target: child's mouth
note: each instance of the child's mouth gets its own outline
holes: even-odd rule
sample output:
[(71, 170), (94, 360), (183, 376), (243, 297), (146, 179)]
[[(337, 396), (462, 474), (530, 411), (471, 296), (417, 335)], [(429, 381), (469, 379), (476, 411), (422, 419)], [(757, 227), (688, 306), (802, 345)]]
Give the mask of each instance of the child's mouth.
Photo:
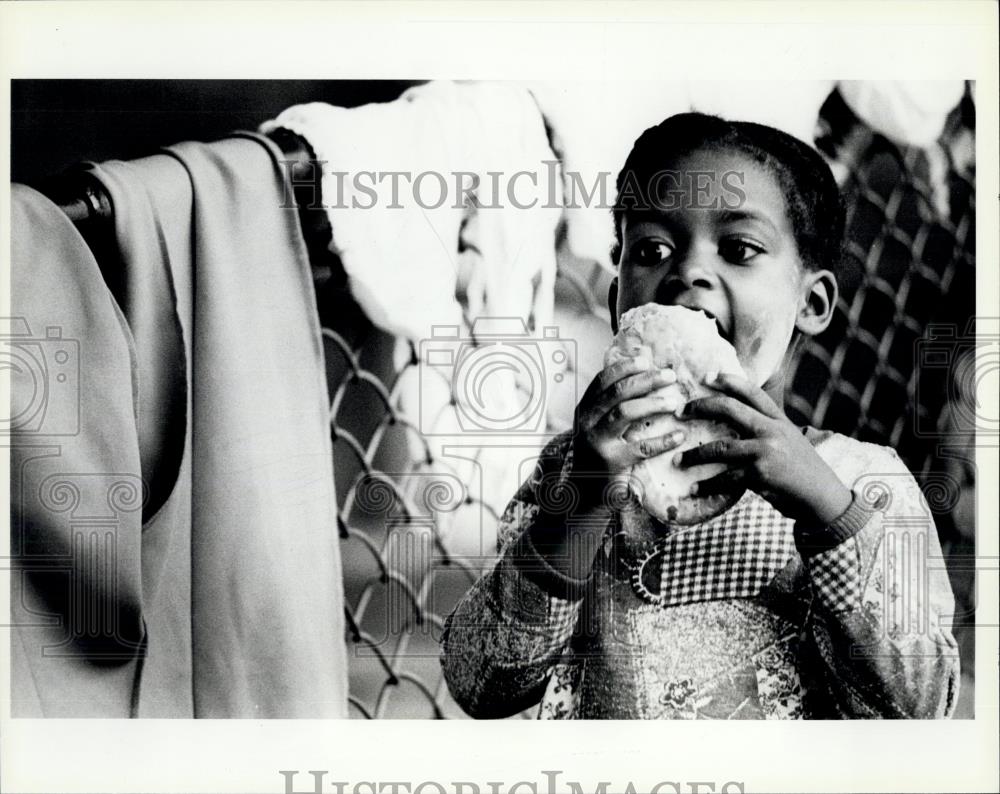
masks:
[(720, 321), (713, 313), (706, 309), (699, 307), (689, 307), (694, 310), (702, 313), (715, 322), (718, 332), (723, 339), (732, 344), (732, 340)]

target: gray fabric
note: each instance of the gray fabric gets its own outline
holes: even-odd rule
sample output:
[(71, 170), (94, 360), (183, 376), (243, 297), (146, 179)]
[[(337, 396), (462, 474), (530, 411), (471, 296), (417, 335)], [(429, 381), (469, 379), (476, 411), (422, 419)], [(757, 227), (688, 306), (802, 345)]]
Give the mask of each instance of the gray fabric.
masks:
[(131, 713), (143, 642), (140, 554), (142, 493), (135, 413), (138, 387), (131, 333), (107, 290), (90, 249), (58, 207), (29, 187), (12, 185), (11, 327), (4, 330), (4, 362), (11, 379), (11, 530), (12, 716), (127, 716)]
[[(63, 658), (40, 657), (35, 629), (18, 630), (31, 669), (15, 679), (14, 688), (36, 689), (45, 715), (65, 712), (71, 702), (78, 715), (246, 717), (344, 717), (347, 710), (347, 673), (340, 560), (322, 348), (307, 258), (296, 214), (283, 209), (280, 155), (265, 138), (247, 135), (210, 144), (182, 144), (140, 161), (104, 163), (92, 170), (108, 190), (116, 209), (116, 232), (129, 278), (119, 296), (135, 334), (119, 324), (120, 347), (105, 354), (111, 371), (129, 361), (128, 344), (134, 345), (134, 360), (114, 385), (95, 375), (119, 403), (129, 382), (129, 423), (107, 414), (98, 391), (81, 390), (82, 434), (101, 454), (84, 448), (77, 457), (101, 470), (140, 473), (162, 498), (140, 528), (139, 513), (130, 514), (116, 571), (142, 646), (127, 663), (99, 664), (87, 656), (71, 669)], [(71, 319), (85, 310), (73, 276), (79, 263), (59, 258), (47, 289), (22, 290), (14, 305), (27, 313)], [(14, 229), (24, 248), (42, 249), (62, 239), (73, 240), (76, 260), (91, 256), (76, 231), (50, 206), (44, 223)], [(28, 535), (49, 536), (53, 527), (35, 520), (40, 511), (23, 501), (15, 509), (27, 509)], [(87, 287), (109, 305), (108, 317), (119, 316), (94, 266)], [(38, 269), (34, 250), (14, 260), (14, 273)], [(95, 680), (95, 687), (80, 697), (80, 679)], [(53, 309), (50, 295), (58, 287), (62, 294)]]

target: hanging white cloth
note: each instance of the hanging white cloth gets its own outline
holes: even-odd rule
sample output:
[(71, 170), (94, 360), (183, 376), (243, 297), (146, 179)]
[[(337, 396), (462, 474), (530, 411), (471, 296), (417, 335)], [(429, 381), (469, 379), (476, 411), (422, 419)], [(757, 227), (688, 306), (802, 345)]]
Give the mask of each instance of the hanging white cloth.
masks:
[(550, 321), (555, 267), (555, 231), (562, 209), (558, 162), (552, 154), (539, 108), (526, 90), (509, 84), (434, 82), (408, 90), (398, 100), (347, 109), (319, 102), (291, 107), (261, 127), (265, 131), (286, 127), (307, 140), (323, 163), (322, 192), (333, 231), (333, 247), (343, 263), (352, 293), (374, 324), (415, 342), (432, 336), (434, 325), (461, 325), (464, 316), (455, 291), (465, 293), (470, 318), (482, 315), (535, 317), (538, 327)]
[[(519, 460), (537, 451), (512, 450), (505, 445), (504, 422), (536, 439), (544, 436), (548, 390), (531, 380), (530, 373), (551, 376), (558, 364), (538, 360), (531, 339), (552, 325), (556, 258), (556, 230), (563, 208), (560, 164), (551, 149), (540, 109), (529, 91), (515, 84), (434, 82), (408, 90), (396, 101), (347, 109), (319, 103), (291, 107), (261, 129), (287, 128), (308, 141), (323, 164), (322, 192), (333, 231), (332, 249), (341, 257), (353, 296), (375, 324), (398, 336), (396, 369), (407, 359), (411, 342), (421, 354), (421, 367), (404, 369), (398, 389), (401, 408), (424, 432), (433, 460), (424, 473), (458, 476), (474, 501), (446, 518), (462, 537), (451, 536), (451, 547), (459, 554), (491, 553), (495, 545), (495, 524), (489, 513), (501, 510), (517, 482)], [(494, 339), (498, 346), (478, 349), (484, 326), (498, 317), (506, 330)], [(506, 366), (505, 353), (529, 351), (520, 368)], [(410, 460), (422, 460), (425, 451), (411, 438)], [(483, 362), (484, 368), (468, 369), (461, 362)]]
[(854, 113), (872, 129), (901, 145), (923, 148), (927, 157), (932, 203), (939, 214), (946, 217), (949, 213), (947, 184), (948, 158), (939, 141), (943, 133), (948, 117), (961, 100), (965, 89), (964, 80), (939, 80), (935, 81), (841, 81), (838, 87), (845, 101)]
[(873, 129), (898, 143), (910, 146), (929, 147), (937, 142), (943, 131), (948, 116), (961, 100), (964, 90), (964, 82), (960, 80), (942, 81), (842, 81), (837, 85), (845, 101), (854, 113)]

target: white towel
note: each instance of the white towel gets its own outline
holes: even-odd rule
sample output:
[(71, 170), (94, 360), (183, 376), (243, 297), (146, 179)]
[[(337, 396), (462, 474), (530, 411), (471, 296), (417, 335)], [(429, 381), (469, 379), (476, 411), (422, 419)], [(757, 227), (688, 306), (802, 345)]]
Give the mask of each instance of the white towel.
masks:
[(964, 80), (941, 81), (842, 81), (837, 85), (845, 101), (858, 116), (876, 131), (901, 144), (926, 148), (935, 144), (942, 133), (948, 116), (961, 100), (964, 90)]
[[(506, 327), (522, 326), (525, 337), (541, 336), (552, 323), (556, 264), (556, 230), (563, 208), (560, 166), (552, 151), (539, 107), (528, 90), (514, 84), (434, 82), (411, 89), (394, 102), (345, 109), (319, 103), (291, 107), (261, 128), (265, 131), (284, 126), (307, 140), (324, 164), (323, 194), (333, 232), (333, 248), (341, 257), (352, 294), (375, 324), (400, 337), (396, 359), (397, 370), (413, 342), (422, 353), (453, 354), (451, 364), (424, 360), (419, 369), (407, 369), (397, 387), (401, 408), (424, 432), (434, 460), (424, 473), (457, 474), (476, 501), (458, 511), (439, 515), (439, 528), (454, 553), (475, 555), (495, 549), (495, 523), (489, 513), (500, 511), (516, 485), (521, 459), (538, 452), (532, 445), (547, 432), (544, 419), (552, 382), (523, 384), (524, 373), (504, 366), (504, 351), (519, 350), (517, 333), (500, 334), (498, 351), (481, 357), (486, 367), (467, 376), (459, 363), (470, 350), (470, 326), (478, 319), (507, 318)], [(394, 203), (390, 176), (377, 189), (378, 199), (370, 209), (353, 208), (352, 204), (371, 205), (370, 194), (357, 188), (352, 177), (359, 172), (410, 172), (417, 185), (400, 176)], [(485, 439), (476, 420), (512, 417), (511, 429), (528, 435), (529, 450), (507, 448), (509, 436), (492, 424)], [(551, 360), (551, 352), (560, 343), (547, 340), (539, 349), (550, 353), (546, 361), (534, 361), (548, 380), (561, 365)], [(461, 190), (478, 180), (474, 205), (462, 201)], [(523, 422), (516, 415), (525, 401), (538, 408)], [(411, 438), (411, 460), (424, 458), (423, 448)], [(443, 174), (447, 199), (437, 206), (442, 180), (434, 175)], [(454, 339), (440, 338), (443, 325), (454, 331)]]
[(940, 80), (936, 81), (844, 81), (839, 84), (839, 89), (847, 104), (868, 126), (899, 144), (922, 148), (927, 156), (932, 203), (939, 214), (946, 217), (950, 212), (947, 186), (948, 156), (939, 144), (949, 115), (960, 102), (964, 93), (965, 83), (961, 80)]
[[(559, 174), (537, 105), (525, 89), (507, 84), (434, 82), (411, 89), (394, 101), (346, 109), (319, 102), (291, 107), (261, 127), (264, 132), (284, 126), (307, 140), (324, 163), (323, 195), (333, 230), (333, 247), (342, 260), (353, 295), (376, 325), (413, 341), (430, 337), (434, 325), (461, 325), (464, 316), (455, 291), (466, 293), (469, 315), (534, 317), (539, 328), (550, 320), (555, 269), (555, 231), (562, 209)], [(462, 228), (472, 193), (482, 208)], [(512, 178), (514, 199), (523, 204), (536, 203), (530, 210), (516, 207), (507, 196)], [(411, 175), (397, 177), (394, 197), (392, 171)], [(466, 252), (459, 258), (460, 235)]]

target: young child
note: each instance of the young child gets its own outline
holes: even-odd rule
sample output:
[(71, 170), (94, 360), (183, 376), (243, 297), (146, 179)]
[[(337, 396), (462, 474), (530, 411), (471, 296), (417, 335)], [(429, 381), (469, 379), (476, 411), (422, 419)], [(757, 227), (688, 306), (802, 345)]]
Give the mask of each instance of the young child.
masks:
[(475, 717), (505, 717), (541, 702), (542, 718), (941, 718), (953, 713), (959, 670), (956, 644), (949, 630), (953, 603), (933, 520), (912, 476), (892, 449), (790, 423), (781, 407), (785, 374), (797, 340), (825, 329), (836, 305), (843, 213), (838, 189), (823, 159), (806, 145), (774, 128), (686, 113), (668, 119), (639, 136), (619, 176), (615, 215), (617, 276), (608, 296), (614, 331), (625, 310), (652, 302), (705, 310), (734, 347), (748, 379), (723, 374), (710, 381), (711, 396), (688, 402), (682, 415), (724, 421), (737, 431), (739, 439), (712, 443), (675, 455), (675, 466), (722, 462), (726, 471), (693, 487), (693, 493), (744, 493), (727, 512), (699, 525), (659, 527), (654, 539), (623, 530), (609, 490), (641, 459), (671, 452), (684, 438), (643, 436), (666, 409), (655, 394), (674, 374), (632, 359), (600, 371), (578, 403), (575, 430), (553, 439), (501, 518), (499, 559), (469, 592), (448, 620), (442, 642), (442, 663), (450, 690), (462, 708)]

